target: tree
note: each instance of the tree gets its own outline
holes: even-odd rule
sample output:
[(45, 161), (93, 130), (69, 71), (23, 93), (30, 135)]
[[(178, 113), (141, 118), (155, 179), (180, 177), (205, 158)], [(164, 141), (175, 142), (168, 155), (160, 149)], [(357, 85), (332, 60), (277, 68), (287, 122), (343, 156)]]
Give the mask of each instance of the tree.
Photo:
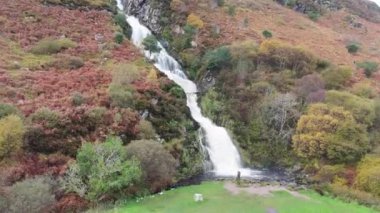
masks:
[(148, 36), (144, 39), (142, 43), (144, 47), (145, 50), (149, 51), (150, 54), (155, 53), (159, 53), (161, 51), (161, 47), (158, 44), (158, 42), (155, 36), (151, 35)]
[(212, 70), (219, 70), (226, 66), (230, 66), (231, 64), (231, 59), (232, 59), (230, 51), (228, 48), (223, 46), (207, 52), (203, 58), (204, 64), (205, 64), (207, 69)]
[(360, 189), (374, 194), (377, 196), (380, 196), (380, 180), (379, 182), (380, 176), (380, 157), (378, 156), (372, 155), (374, 156), (369, 155), (364, 158), (360, 163), (357, 169), (358, 172), (355, 185)]
[(9, 156), (12, 152), (16, 152), (21, 149), (22, 145), (22, 141), (25, 130), (22, 120), (18, 116), (14, 115), (10, 115), (0, 120), (0, 160), (5, 157)]
[(133, 158), (128, 159), (124, 148), (120, 139), (116, 138), (109, 138), (106, 142), (99, 144), (94, 144), (88, 143), (84, 144), (78, 152), (75, 163), (71, 165), (66, 173), (62, 183), (67, 192), (75, 192), (75, 193), (90, 200), (101, 200), (107, 196), (119, 196), (125, 194), (125, 190), (139, 182), (141, 176), (141, 172), (139, 162)]
[(339, 89), (343, 88), (348, 81), (352, 78), (353, 72), (351, 68), (349, 67), (334, 67), (336, 68), (329, 69), (323, 72), (322, 71), (322, 76), (326, 84), (326, 88), (329, 89)]
[(55, 197), (53, 191), (53, 182), (51, 178), (42, 176), (24, 180), (25, 181), (17, 182), (17, 183), (10, 187), (10, 192), (8, 198), (8, 207), (5, 209), (1, 209), (5, 212), (28, 212), (32, 213), (47, 212), (48, 207), (55, 203)]
[(288, 93), (286, 94), (281, 94), (277, 95), (267, 102), (261, 107), (261, 115), (263, 123), (269, 128), (275, 131), (275, 135), (279, 137), (283, 143), (287, 144), (290, 140), (293, 132), (293, 129), (299, 117), (299, 112), (297, 109), (298, 104), (294, 95)]
[(312, 104), (305, 115), (301, 116), (297, 124), (296, 133), (293, 137), (293, 148), (299, 156), (309, 159), (321, 159), (330, 161), (334, 163), (345, 162), (353, 162), (358, 160), (367, 152), (369, 145), (369, 140), (365, 128), (356, 122), (350, 112), (341, 107), (322, 104)]
[(295, 84), (295, 88), (294, 91), (297, 96), (301, 98), (301, 100), (308, 102), (306, 103), (320, 102), (324, 100), (325, 96), (325, 92), (324, 88), (325, 86), (324, 82), (321, 77), (317, 74), (313, 73), (314, 74), (307, 75), (303, 77), (300, 79), (296, 80)]
[(376, 117), (375, 112), (374, 104), (372, 100), (365, 98), (360, 97), (344, 91), (338, 91), (332, 90), (327, 92), (326, 97), (326, 103), (332, 104), (332, 105), (344, 107), (344, 109), (350, 111), (351, 113), (358, 123), (361, 123), (367, 125), (367, 127), (371, 127)]
[(139, 132), (138, 137), (140, 139), (154, 139), (156, 136), (157, 135), (155, 130), (151, 122), (150, 122), (146, 120), (140, 120), (140, 121), (138, 125)]
[(163, 146), (159, 143), (155, 141), (151, 140), (139, 140), (133, 141), (126, 147), (127, 154), (131, 157), (135, 157), (141, 162), (141, 166), (143, 173), (144, 182), (146, 187), (152, 192), (156, 192), (160, 191), (169, 185), (173, 182), (174, 175), (176, 174), (176, 168), (177, 162), (169, 152), (165, 150)]

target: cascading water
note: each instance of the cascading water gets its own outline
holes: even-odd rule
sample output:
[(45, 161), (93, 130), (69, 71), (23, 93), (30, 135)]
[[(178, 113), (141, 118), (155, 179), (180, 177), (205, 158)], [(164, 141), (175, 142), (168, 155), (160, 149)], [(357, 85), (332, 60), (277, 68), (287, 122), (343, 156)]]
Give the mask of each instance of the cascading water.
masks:
[[(143, 51), (145, 56), (155, 62), (154, 66), (160, 71), (165, 74), (185, 91), (187, 98), (187, 105), (194, 120), (198, 122), (204, 131), (207, 145), (207, 150), (211, 161), (213, 165), (213, 171), (216, 176), (224, 176), (228, 177), (237, 175), (238, 171), (240, 171), (242, 176), (253, 177), (257, 176), (260, 172), (243, 168), (241, 163), (241, 159), (238, 150), (234, 145), (229, 135), (225, 129), (216, 125), (209, 119), (203, 116), (197, 102), (197, 88), (195, 84), (186, 77), (179, 64), (174, 58), (170, 56), (160, 43), (157, 43), (161, 49), (161, 51), (157, 53), (150, 53), (149, 51), (145, 51), (142, 45), (142, 41), (151, 34), (150, 30), (141, 24), (138, 19), (132, 16), (127, 16), (127, 21), (132, 28), (132, 34), (131, 39), (133, 43)], [(123, 6), (120, 0), (118, 0), (118, 6), (120, 10), (123, 10)]]

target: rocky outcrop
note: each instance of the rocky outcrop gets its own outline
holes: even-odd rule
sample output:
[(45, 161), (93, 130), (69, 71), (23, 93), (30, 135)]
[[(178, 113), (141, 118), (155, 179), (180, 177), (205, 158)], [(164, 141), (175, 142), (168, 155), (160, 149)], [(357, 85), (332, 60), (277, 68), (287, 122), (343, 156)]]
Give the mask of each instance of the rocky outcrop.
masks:
[(321, 14), (325, 12), (332, 11), (336, 11), (344, 8), (348, 11), (353, 14), (361, 17), (369, 21), (380, 23), (380, 7), (376, 5), (377, 4), (368, 0), (297, 0), (293, 1), (287, 0), (275, 0), (283, 5), (291, 7), (295, 10), (306, 14), (310, 12), (317, 12)]
[(153, 32), (158, 35), (162, 30), (162, 17), (166, 17), (165, 16), (166, 11), (169, 11), (170, 4), (170, 0), (122, 0), (123, 6), (124, 4), (124, 9), (127, 14), (135, 16), (146, 26)]

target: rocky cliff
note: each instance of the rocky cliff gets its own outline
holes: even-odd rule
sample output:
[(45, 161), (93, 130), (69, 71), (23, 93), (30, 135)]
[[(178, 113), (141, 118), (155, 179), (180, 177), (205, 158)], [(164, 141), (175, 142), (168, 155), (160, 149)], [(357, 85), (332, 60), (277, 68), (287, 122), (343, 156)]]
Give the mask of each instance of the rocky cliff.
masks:
[(135, 16), (146, 26), (152, 30), (155, 34), (159, 34), (161, 32), (162, 28), (163, 17), (165, 17), (165, 13), (169, 10), (170, 4), (170, 0), (122, 0), (124, 6), (124, 10), (125, 10), (127, 14)]

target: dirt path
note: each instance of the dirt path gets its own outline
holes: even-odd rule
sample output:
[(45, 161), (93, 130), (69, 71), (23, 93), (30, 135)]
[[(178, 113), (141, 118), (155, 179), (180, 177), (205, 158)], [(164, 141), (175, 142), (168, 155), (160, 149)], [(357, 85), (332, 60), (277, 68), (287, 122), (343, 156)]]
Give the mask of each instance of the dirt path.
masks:
[(266, 186), (261, 186), (257, 184), (253, 184), (247, 187), (240, 187), (235, 184), (236, 183), (231, 182), (227, 182), (224, 184), (224, 188), (226, 189), (234, 195), (236, 195), (242, 192), (247, 192), (248, 194), (262, 196), (273, 196), (272, 192), (281, 191), (285, 191), (295, 197), (307, 200), (311, 199), (307, 196), (303, 195), (298, 192), (289, 190), (285, 187), (281, 186), (270, 185)]

